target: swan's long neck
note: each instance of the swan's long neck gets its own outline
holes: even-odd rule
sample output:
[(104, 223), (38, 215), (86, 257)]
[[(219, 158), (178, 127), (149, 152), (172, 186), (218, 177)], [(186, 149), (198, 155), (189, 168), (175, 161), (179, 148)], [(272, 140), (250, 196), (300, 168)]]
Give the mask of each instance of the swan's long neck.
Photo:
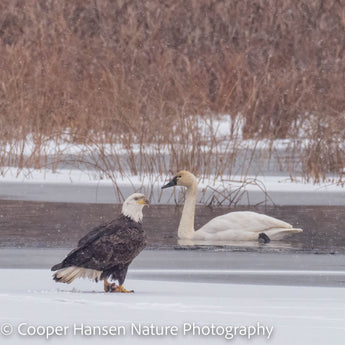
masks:
[(195, 232), (194, 227), (195, 209), (197, 194), (197, 184), (196, 182), (187, 189), (185, 203), (183, 209), (181, 218), (178, 230), (178, 238), (193, 238)]

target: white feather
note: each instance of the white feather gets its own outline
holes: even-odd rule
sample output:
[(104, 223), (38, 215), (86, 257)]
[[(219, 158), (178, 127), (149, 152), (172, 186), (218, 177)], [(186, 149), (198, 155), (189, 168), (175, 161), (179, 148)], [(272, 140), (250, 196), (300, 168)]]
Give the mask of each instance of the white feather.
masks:
[(75, 266), (71, 266), (71, 267), (64, 268), (57, 271), (54, 276), (61, 282), (69, 284), (75, 280), (77, 278), (88, 278), (91, 280), (100, 280), (101, 275), (101, 271), (91, 269), (83, 268)]
[(137, 199), (144, 198), (146, 197), (142, 194), (138, 193), (134, 193), (127, 198), (123, 204), (122, 209), (122, 214), (132, 219), (133, 221), (138, 222), (142, 222), (143, 216), (143, 211), (144, 204), (138, 204)]

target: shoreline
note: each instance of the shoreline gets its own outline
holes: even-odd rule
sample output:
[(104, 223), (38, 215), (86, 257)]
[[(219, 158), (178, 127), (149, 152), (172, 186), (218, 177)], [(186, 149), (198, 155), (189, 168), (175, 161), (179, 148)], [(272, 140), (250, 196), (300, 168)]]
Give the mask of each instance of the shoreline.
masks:
[[(142, 192), (150, 198), (152, 204), (175, 205), (175, 199), (179, 199), (179, 194), (173, 192), (161, 192), (160, 185), (156, 185), (144, 187), (144, 183), (139, 183), (135, 181), (132, 183), (119, 182), (117, 191), (111, 182), (105, 181), (98, 181), (80, 182), (71, 180), (70, 182), (64, 181), (58, 182), (34, 180), (24, 181), (10, 181), (3, 178), (0, 181), (0, 199), (6, 200), (56, 202), (84, 203), (117, 204), (117, 196), (120, 191), (124, 196), (138, 191)], [(265, 184), (266, 192), (270, 199), (265, 201), (265, 193), (261, 190), (256, 190), (251, 186), (246, 188), (246, 194), (242, 199), (237, 202), (237, 205), (254, 205), (262, 203), (267, 205), (286, 206), (345, 206), (345, 189), (339, 186), (321, 187), (317, 185), (286, 183), (282, 183), (282, 188), (278, 191), (276, 184)], [(199, 204), (210, 199), (212, 194), (210, 190), (203, 191), (204, 186), (199, 186)]]

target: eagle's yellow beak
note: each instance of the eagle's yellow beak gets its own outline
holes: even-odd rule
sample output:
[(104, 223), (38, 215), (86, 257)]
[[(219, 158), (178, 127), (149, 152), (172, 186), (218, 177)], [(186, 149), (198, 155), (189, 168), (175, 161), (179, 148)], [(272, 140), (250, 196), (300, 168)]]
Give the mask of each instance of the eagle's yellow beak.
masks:
[(148, 199), (144, 198), (142, 198), (138, 200), (137, 203), (138, 204), (142, 205), (146, 205), (149, 206), (149, 202)]

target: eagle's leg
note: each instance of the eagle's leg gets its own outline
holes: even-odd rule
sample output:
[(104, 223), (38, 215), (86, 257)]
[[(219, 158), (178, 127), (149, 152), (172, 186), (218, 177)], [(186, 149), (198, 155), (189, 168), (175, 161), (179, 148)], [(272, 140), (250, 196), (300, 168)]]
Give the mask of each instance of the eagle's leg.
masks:
[(117, 286), (115, 283), (109, 283), (107, 279), (105, 277), (104, 282), (104, 291), (107, 292), (114, 292), (116, 290)]
[(134, 290), (126, 290), (123, 285), (118, 285), (120, 286), (116, 286), (115, 291), (115, 292), (128, 293), (134, 293)]

